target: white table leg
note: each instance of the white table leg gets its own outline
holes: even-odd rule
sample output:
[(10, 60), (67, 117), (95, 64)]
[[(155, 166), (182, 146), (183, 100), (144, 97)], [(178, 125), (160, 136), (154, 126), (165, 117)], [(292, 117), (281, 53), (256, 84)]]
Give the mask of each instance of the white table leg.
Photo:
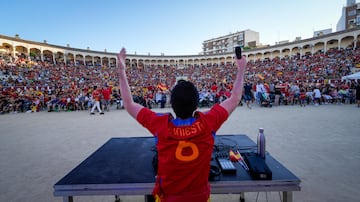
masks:
[(292, 202), (293, 200), (291, 199), (293, 199), (292, 195), (292, 191), (284, 191), (283, 194), (283, 202)]

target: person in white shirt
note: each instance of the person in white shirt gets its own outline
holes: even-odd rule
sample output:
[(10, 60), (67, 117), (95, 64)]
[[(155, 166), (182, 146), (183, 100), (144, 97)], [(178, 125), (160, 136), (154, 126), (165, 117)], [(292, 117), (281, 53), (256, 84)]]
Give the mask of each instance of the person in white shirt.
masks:
[(258, 81), (257, 85), (256, 86), (256, 98), (258, 103), (261, 104), (261, 97), (263, 93), (266, 93), (266, 90), (262, 82), (263, 81)]
[(321, 92), (318, 87), (314, 87), (313, 94), (314, 92), (314, 98), (315, 104), (316, 106), (321, 105), (321, 99), (322, 95), (321, 97)]

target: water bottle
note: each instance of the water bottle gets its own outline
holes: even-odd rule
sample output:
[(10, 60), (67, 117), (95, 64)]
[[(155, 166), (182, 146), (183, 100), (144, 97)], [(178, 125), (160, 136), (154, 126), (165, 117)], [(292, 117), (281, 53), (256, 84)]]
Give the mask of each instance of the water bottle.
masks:
[(265, 139), (264, 130), (263, 128), (259, 128), (259, 133), (257, 137), (257, 151), (258, 155), (264, 159), (265, 159), (265, 149), (266, 151), (265, 144)]

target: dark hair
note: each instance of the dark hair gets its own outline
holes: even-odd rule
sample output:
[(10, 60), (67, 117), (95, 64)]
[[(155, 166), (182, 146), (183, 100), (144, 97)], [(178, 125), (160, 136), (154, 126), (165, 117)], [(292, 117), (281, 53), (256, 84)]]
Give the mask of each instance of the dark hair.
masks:
[(193, 112), (196, 110), (199, 102), (199, 96), (198, 91), (194, 84), (188, 81), (183, 80), (179, 80), (174, 88), (172, 89), (170, 102), (173, 109), (177, 117), (184, 119), (192, 117)]

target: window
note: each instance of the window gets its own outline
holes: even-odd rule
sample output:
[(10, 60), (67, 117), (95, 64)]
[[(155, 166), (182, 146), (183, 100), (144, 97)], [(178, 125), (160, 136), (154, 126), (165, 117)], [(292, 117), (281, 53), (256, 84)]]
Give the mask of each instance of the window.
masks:
[(360, 16), (357, 16), (356, 19), (356, 25), (360, 25)]
[(348, 16), (352, 16), (356, 15), (356, 10), (351, 10), (348, 12)]

